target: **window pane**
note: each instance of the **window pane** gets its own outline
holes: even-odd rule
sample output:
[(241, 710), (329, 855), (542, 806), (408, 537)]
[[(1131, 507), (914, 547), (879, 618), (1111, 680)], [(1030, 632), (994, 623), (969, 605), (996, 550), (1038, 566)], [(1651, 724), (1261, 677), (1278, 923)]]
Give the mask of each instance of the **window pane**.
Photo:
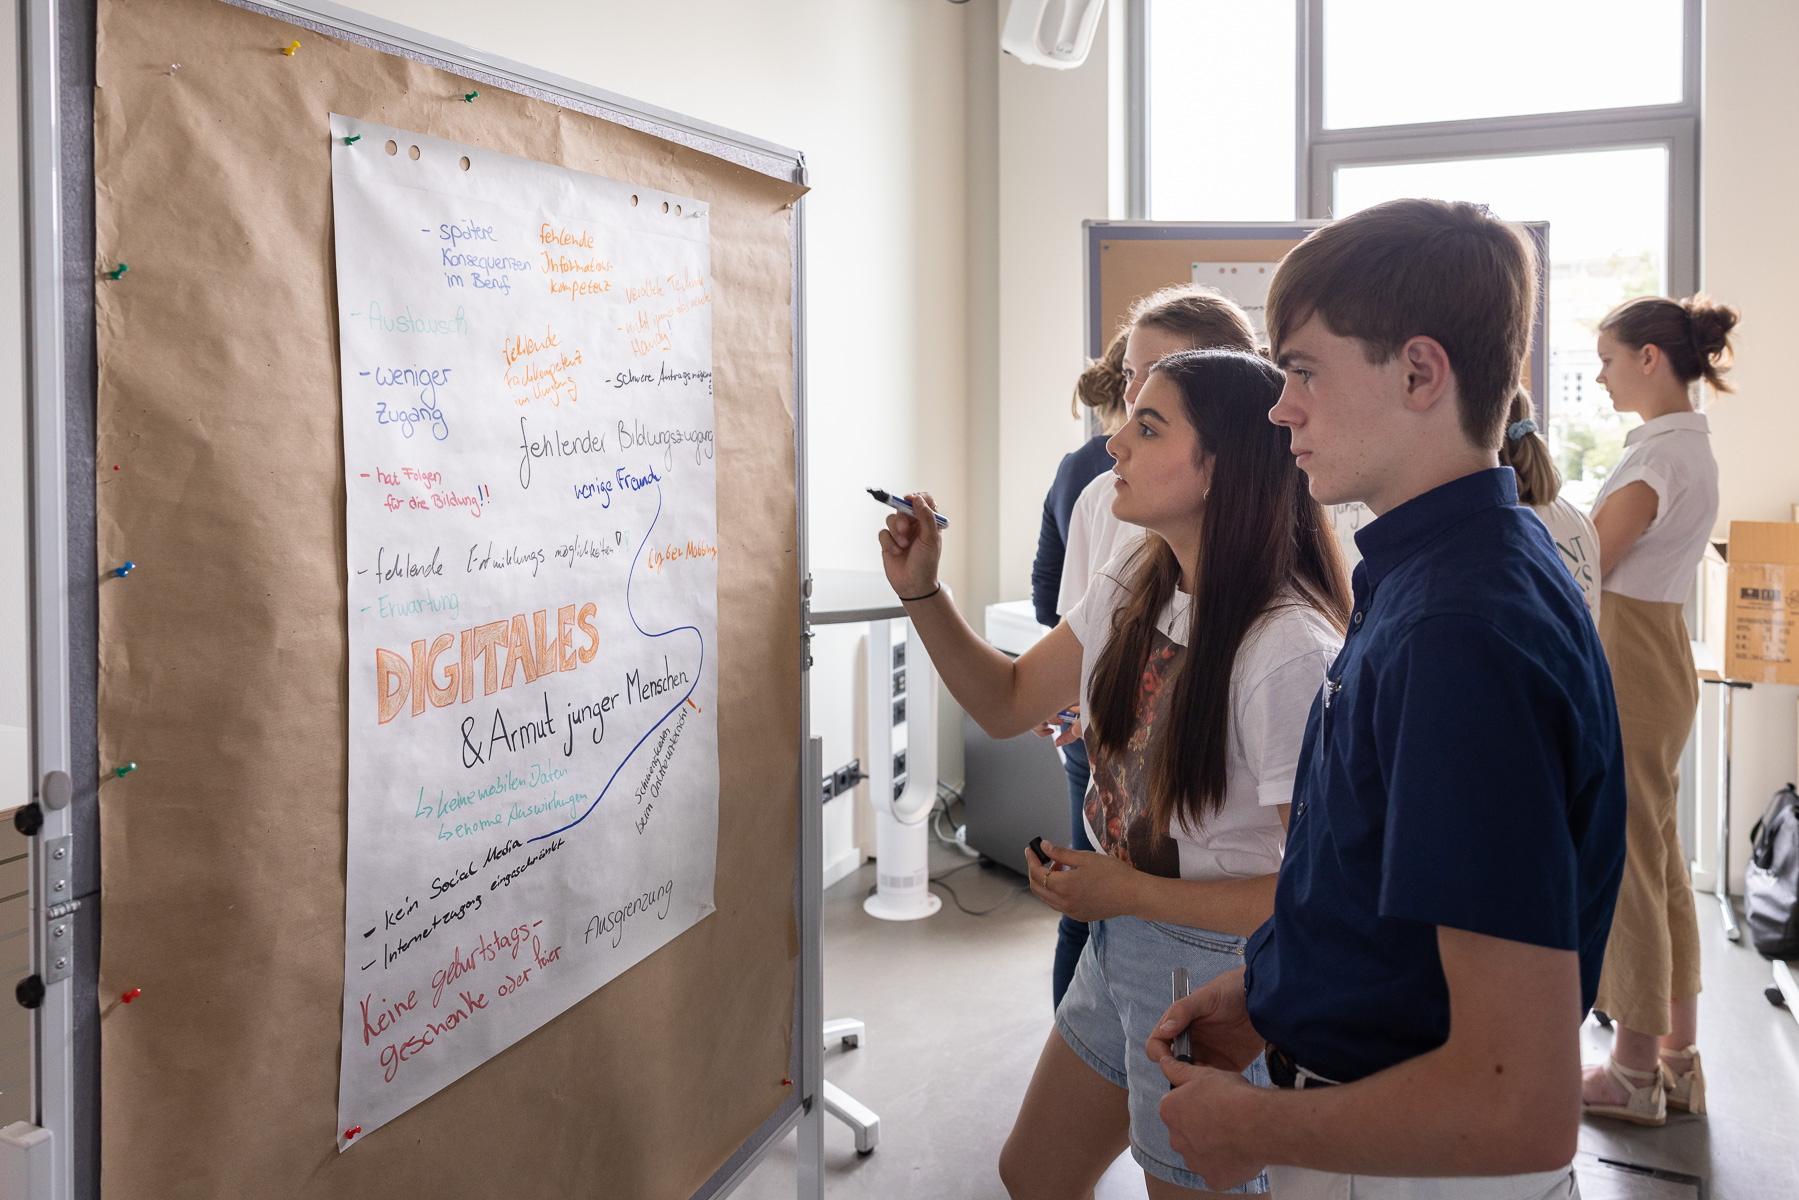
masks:
[(1296, 59), (1295, 6), (1290, 0), (1269, 0), (1248, 4), (1218, 0), (1148, 0), (1148, 209), (1151, 218), (1170, 220), (1292, 220), (1295, 214), (1295, 129)]
[(1503, 5), (1467, 3), (1462, 0), (1323, 0), (1324, 126), (1346, 128), (1672, 103), (1682, 100), (1683, 0), (1513, 0)]
[(1550, 223), (1549, 440), (1569, 501), (1586, 510), (1621, 454), (1623, 435), (1641, 419), (1616, 413), (1604, 391), (1593, 382), (1599, 366), (1594, 346), (1598, 321), (1616, 304), (1637, 295), (1666, 293), (1668, 153), (1660, 146), (1591, 152), (1337, 168), (1334, 175), (1334, 212), (1338, 217), (1395, 197), (1424, 196), (1480, 202), (1507, 220), (1546, 220)]

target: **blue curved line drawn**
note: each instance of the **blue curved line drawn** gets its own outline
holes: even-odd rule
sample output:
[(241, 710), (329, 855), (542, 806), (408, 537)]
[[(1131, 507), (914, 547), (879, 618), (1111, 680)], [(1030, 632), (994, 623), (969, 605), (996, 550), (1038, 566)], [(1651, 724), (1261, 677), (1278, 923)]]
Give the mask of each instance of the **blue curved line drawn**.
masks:
[(586, 819), (607, 793), (618, 775), (645, 741), (672, 716), (693, 693), (703, 673), (705, 655), (703, 634), (694, 626), (682, 626), (656, 633), (643, 629), (631, 609), (631, 586), (638, 561), (651, 545), (651, 537), (659, 519), (662, 505), (662, 491), (658, 480), (658, 501), (656, 513), (642, 540), (640, 555), (634, 556), (627, 580), (625, 603), (628, 617), (639, 634), (647, 638), (661, 638), (685, 631), (693, 632), (700, 644), (700, 661), (689, 689), (652, 725), (623, 757), (602, 789), (581, 815), (563, 826), (527, 840), (527, 844), (555, 836), (572, 828)]

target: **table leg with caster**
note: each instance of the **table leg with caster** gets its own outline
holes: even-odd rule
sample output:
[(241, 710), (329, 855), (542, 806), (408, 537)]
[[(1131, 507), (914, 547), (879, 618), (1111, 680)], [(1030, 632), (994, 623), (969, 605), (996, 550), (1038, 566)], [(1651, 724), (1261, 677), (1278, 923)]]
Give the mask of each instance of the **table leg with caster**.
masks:
[(880, 1125), (878, 1116), (828, 1080), (824, 1084), (823, 1094), (826, 1112), (847, 1124), (854, 1132), (856, 1149), (859, 1155), (867, 1155), (875, 1149), (880, 1140)]
[(841, 1041), (845, 1049), (856, 1049), (866, 1033), (865, 1023), (856, 1019), (846, 1018), (829, 1020), (824, 1023), (823, 1030), (824, 1045), (827, 1050), (834, 1042)]
[[(880, 1141), (879, 1116), (828, 1080), (824, 1084), (824, 1102), (826, 1112), (849, 1126), (854, 1133), (856, 1149), (859, 1155), (871, 1154)], [(866, 1033), (865, 1022), (851, 1018), (827, 1020), (822, 1027), (826, 1049), (834, 1042), (841, 1042), (846, 1050), (858, 1048)]]

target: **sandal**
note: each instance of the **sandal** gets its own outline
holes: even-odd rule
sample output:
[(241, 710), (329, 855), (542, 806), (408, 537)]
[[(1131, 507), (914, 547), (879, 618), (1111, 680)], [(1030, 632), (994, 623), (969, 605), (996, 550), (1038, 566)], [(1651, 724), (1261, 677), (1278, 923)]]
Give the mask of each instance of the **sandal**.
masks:
[[(1667, 1107), (1697, 1114), (1705, 1114), (1705, 1080), (1697, 1046), (1689, 1046), (1675, 1053), (1661, 1052), (1660, 1069), (1663, 1073)], [(1690, 1058), (1690, 1067), (1686, 1072), (1677, 1074), (1667, 1065), (1670, 1058)]]
[(1661, 1064), (1650, 1070), (1640, 1071), (1624, 1067), (1609, 1056), (1604, 1069), (1627, 1094), (1627, 1102), (1622, 1105), (1594, 1104), (1582, 1099), (1582, 1115), (1609, 1117), (1647, 1126), (1660, 1126), (1666, 1123), (1667, 1096)]

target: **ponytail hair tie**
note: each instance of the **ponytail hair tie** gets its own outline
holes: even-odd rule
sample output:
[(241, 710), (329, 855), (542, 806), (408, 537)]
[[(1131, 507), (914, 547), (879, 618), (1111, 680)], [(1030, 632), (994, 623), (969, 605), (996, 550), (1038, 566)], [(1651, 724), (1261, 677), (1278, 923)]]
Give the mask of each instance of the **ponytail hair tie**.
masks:
[(1526, 418), (1509, 425), (1506, 430), (1506, 439), (1513, 441), (1520, 439), (1527, 434), (1537, 432), (1539, 427), (1533, 418)]

